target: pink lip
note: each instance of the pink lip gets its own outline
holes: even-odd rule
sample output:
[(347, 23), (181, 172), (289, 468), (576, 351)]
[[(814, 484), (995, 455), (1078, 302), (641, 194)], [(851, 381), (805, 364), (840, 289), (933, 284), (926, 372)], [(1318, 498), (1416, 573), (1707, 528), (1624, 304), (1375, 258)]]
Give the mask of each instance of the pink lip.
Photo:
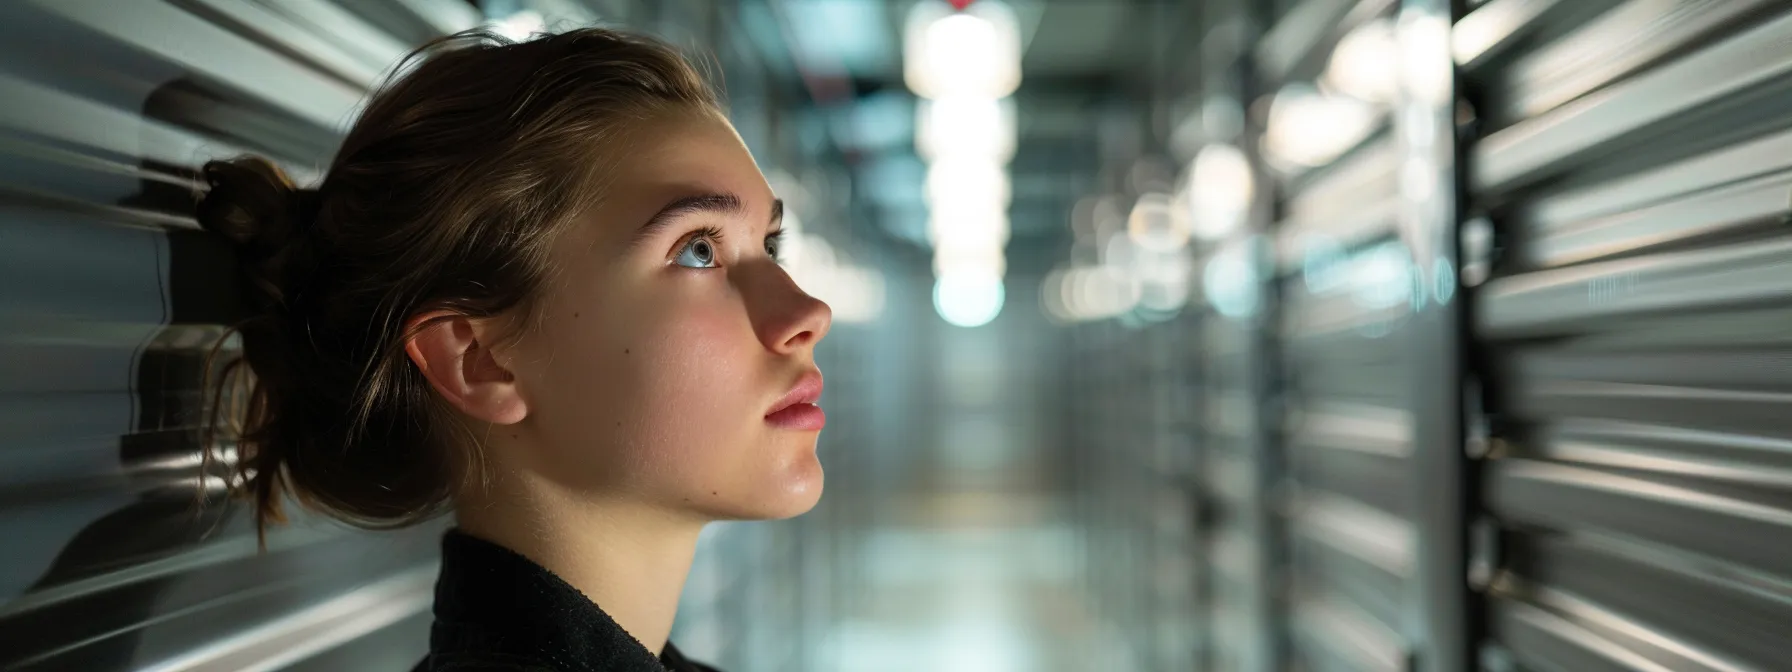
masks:
[(823, 380), (819, 371), (812, 369), (801, 377), (789, 392), (775, 404), (765, 417), (766, 421), (775, 426), (788, 429), (812, 431), (821, 430), (825, 425), (826, 415), (816, 403), (820, 398), (823, 388)]

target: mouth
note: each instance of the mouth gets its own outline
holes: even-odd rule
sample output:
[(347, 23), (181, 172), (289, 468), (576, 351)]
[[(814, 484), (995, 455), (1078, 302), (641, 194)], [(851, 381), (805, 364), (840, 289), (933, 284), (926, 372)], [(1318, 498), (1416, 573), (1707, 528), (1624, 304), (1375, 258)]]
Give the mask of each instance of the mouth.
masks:
[(772, 408), (765, 416), (765, 421), (776, 427), (804, 431), (818, 431), (825, 425), (826, 415), (817, 404), (823, 391), (823, 380), (819, 370), (809, 369), (796, 383)]

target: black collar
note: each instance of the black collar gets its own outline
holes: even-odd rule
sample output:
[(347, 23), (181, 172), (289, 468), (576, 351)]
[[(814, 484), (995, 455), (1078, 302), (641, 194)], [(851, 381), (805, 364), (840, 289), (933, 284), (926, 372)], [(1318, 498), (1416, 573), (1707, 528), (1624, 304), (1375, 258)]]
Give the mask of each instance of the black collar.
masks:
[(462, 662), (482, 669), (551, 670), (572, 672), (715, 672), (711, 668), (689, 661), (671, 644), (657, 657), (586, 596), (552, 572), (512, 550), (452, 528), (443, 535), (441, 568), (436, 589), (429, 655), (416, 670), (463, 669)]

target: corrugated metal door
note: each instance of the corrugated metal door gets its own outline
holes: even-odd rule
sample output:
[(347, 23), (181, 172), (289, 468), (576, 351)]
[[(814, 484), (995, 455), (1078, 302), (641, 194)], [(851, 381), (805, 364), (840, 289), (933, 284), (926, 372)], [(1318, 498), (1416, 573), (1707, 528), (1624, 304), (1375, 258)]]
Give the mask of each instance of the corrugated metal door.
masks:
[[(1323, 152), (1317, 139), (1305, 145), (1276, 144), (1291, 131), (1293, 119), (1272, 116), (1264, 139), (1263, 156), (1275, 175), (1279, 205), (1272, 238), (1278, 317), (1271, 326), (1284, 387), (1266, 412), (1275, 413), (1286, 466), (1283, 490), (1270, 502), (1282, 517), (1289, 555), (1284, 603), (1289, 665), (1306, 670), (1402, 670), (1419, 634), (1409, 631), (1417, 563), (1414, 484), (1415, 372), (1409, 325), (1417, 307), (1410, 269), (1412, 254), (1399, 234), (1401, 153), (1386, 100), (1353, 103), (1372, 119), (1360, 132), (1330, 140), (1337, 149)], [(1318, 87), (1333, 53), (1348, 34), (1391, 16), (1397, 2), (1306, 1), (1278, 17), (1254, 54), (1265, 86), (1260, 99), (1272, 105), (1298, 104)], [(1291, 155), (1290, 150), (1313, 151), (1312, 156)], [(1343, 122), (1333, 133), (1352, 134)]]
[[(1199, 427), (1195, 485), (1198, 489), (1198, 565), (1202, 619), (1196, 639), (1200, 656), (1197, 669), (1260, 672), (1285, 668), (1281, 630), (1287, 556), (1283, 520), (1273, 514), (1285, 465), (1276, 437), (1278, 421), (1268, 403), (1279, 390), (1273, 328), (1277, 298), (1268, 272), (1274, 239), (1269, 230), (1272, 190), (1258, 185), (1222, 221), (1202, 222), (1201, 240), (1193, 255), (1196, 281), (1191, 300), (1200, 309), (1188, 346), (1201, 354), (1192, 369), (1198, 376), (1196, 423)], [(1202, 112), (1197, 163), (1202, 155), (1231, 157), (1246, 179), (1261, 184), (1262, 173), (1248, 163), (1261, 123), (1245, 123), (1255, 77), (1251, 52), (1268, 21), (1257, 15), (1263, 6), (1243, 0), (1217, 0), (1203, 5), (1199, 99)], [(1183, 175), (1193, 192), (1194, 175)]]
[(1465, 228), (1465, 243), (1491, 239), (1491, 277), (1478, 289), (1474, 333), (1493, 381), (1489, 396), (1491, 441), (1470, 445), (1484, 455), (1481, 509), (1486, 519), (1474, 537), (1475, 575), (1487, 592), (1484, 659), (1492, 669), (1580, 670), (1785, 670), (1792, 622), (1792, 336), (1792, 113), (1792, 7), (1782, 0), (1688, 2), (1636, 0), (1565, 11), (1518, 0), (1495, 0), (1477, 9), (1457, 24), (1457, 56), (1475, 90), (1484, 134), (1469, 155), (1469, 189), (1480, 218)]
[(228, 251), (190, 221), (195, 170), (205, 159), (248, 151), (274, 157), (305, 179), (327, 161), (343, 125), (380, 72), (418, 40), (475, 22), (471, 4), (454, 2), (352, 3), (361, 14), (322, 0), (193, 0), (187, 1), (25, 0), (0, 7), (0, 239), (0, 536), (7, 540), (0, 568), (0, 667), (11, 669), (407, 669), (425, 647), (436, 541), (433, 528), (377, 537), (306, 519), (270, 537), (268, 554), (260, 555), (244, 516), (192, 507), (198, 487), (217, 492), (220, 482), (200, 482), (194, 437), (204, 350), (238, 313)]
[[(1202, 392), (1203, 447), (1200, 451), (1205, 567), (1207, 622), (1203, 645), (1209, 670), (1274, 670), (1275, 585), (1280, 566), (1280, 551), (1273, 519), (1267, 515), (1269, 488), (1276, 462), (1262, 432), (1258, 401), (1265, 385), (1264, 354), (1255, 326), (1260, 304), (1253, 286), (1246, 301), (1254, 305), (1229, 314), (1211, 312), (1201, 320), (1201, 346), (1206, 360), (1200, 364), (1206, 383)], [(1240, 257), (1256, 252), (1258, 237), (1244, 235), (1213, 254)]]
[(1408, 252), (1394, 234), (1396, 155), (1390, 134), (1382, 134), (1295, 190), (1280, 226), (1283, 314), (1280, 332), (1289, 386), (1283, 436), (1294, 490), (1287, 512), (1293, 575), (1291, 611), (1294, 652), (1312, 669), (1400, 670), (1407, 645), (1401, 636), (1415, 563), (1412, 490), (1413, 416), (1409, 381), (1413, 376), (1404, 325), (1412, 311), (1411, 284), (1405, 277)]

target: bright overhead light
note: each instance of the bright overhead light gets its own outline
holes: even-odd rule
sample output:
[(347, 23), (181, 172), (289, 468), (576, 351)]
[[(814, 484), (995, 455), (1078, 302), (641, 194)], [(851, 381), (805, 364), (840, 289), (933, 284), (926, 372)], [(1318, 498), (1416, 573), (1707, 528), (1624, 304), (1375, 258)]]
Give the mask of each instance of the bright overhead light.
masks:
[(1378, 116), (1373, 106), (1350, 97), (1327, 95), (1306, 84), (1288, 85), (1276, 94), (1271, 102), (1264, 142), (1266, 152), (1282, 161), (1300, 166), (1315, 167), (1331, 162), (1362, 140), (1374, 129)]
[(904, 77), (908, 87), (918, 95), (934, 99), (958, 96), (970, 96), (994, 99), (1008, 96), (1018, 87), (1021, 77), (1021, 54), (1019, 28), (1012, 9), (998, 0), (980, 0), (961, 12), (938, 0), (922, 0), (911, 10), (904, 32)]
[(1157, 251), (1169, 251), (1180, 250), (1186, 246), (1190, 236), (1187, 219), (1175, 211), (1171, 196), (1161, 193), (1145, 193), (1137, 199), (1128, 218), (1127, 232), (1130, 239), (1142, 249)]
[(928, 240), (937, 248), (962, 247), (999, 249), (1009, 240), (1010, 224), (1006, 213), (997, 209), (949, 209), (937, 210), (928, 218)]
[(1013, 157), (1016, 143), (1015, 111), (1011, 99), (997, 99), (985, 97), (956, 96), (936, 100), (920, 99), (917, 104), (916, 147), (919, 154), (929, 160), (960, 156), (1005, 164)]
[(999, 278), (1005, 275), (1005, 255), (1002, 247), (966, 247), (940, 247), (934, 251), (934, 269), (936, 277), (944, 277), (956, 275), (990, 275)]
[(1392, 23), (1386, 19), (1376, 19), (1364, 23), (1345, 34), (1333, 51), (1323, 77), (1327, 86), (1349, 96), (1368, 102), (1386, 104), (1394, 101), (1398, 89), (1399, 49)]
[(1248, 159), (1239, 147), (1229, 144), (1219, 143), (1205, 146), (1197, 154), (1191, 166), (1188, 189), (1188, 204), (1190, 208), (1190, 224), (1195, 235), (1205, 240), (1218, 240), (1229, 235), (1243, 224), (1254, 196), (1254, 176)]
[(1011, 180), (1004, 166), (992, 160), (953, 156), (932, 162), (928, 166), (925, 182), (925, 194), (929, 207), (936, 212), (949, 211), (954, 212), (967, 211), (974, 212), (1005, 211), (1010, 203), (1011, 191)]
[(948, 323), (962, 327), (976, 327), (989, 323), (1000, 313), (1005, 299), (1003, 283), (999, 276), (983, 273), (956, 273), (937, 277), (933, 292), (933, 299), (937, 313)]

